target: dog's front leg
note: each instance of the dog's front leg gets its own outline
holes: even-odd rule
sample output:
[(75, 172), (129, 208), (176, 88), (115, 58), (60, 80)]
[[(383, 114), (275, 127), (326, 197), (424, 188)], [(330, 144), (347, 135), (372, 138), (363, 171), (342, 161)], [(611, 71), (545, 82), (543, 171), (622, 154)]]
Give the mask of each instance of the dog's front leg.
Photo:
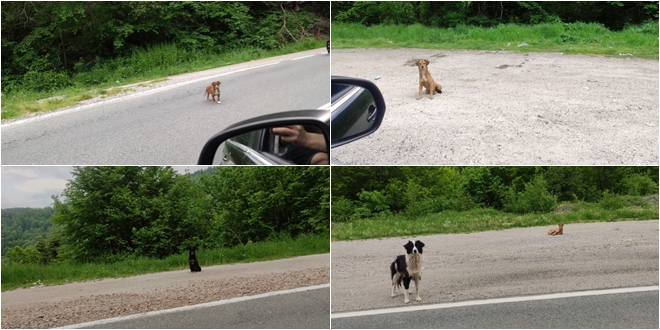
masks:
[(419, 91), (418, 93), (417, 100), (420, 100), (422, 95), (423, 88), (423, 84), (424, 83), (420, 82), (419, 87)]
[(404, 277), (404, 303), (406, 304), (410, 303), (409, 296), (409, 287), (411, 279), (410, 277)]
[(429, 93), (429, 99), (433, 99), (433, 96), (435, 92), (435, 84), (432, 79), (431, 81), (429, 78), (428, 88), (429, 87), (427, 90)]
[(416, 277), (414, 279), (416, 291), (416, 298), (415, 300), (419, 302), (420, 301), (422, 300), (420, 296), (419, 297), (419, 292), (420, 278)]

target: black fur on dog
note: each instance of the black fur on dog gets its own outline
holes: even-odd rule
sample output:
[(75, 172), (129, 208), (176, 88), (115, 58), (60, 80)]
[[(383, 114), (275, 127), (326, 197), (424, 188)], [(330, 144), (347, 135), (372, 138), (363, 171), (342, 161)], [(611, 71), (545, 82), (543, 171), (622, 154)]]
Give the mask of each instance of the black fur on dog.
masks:
[(390, 265), (392, 284), (392, 297), (396, 297), (396, 289), (401, 287), (402, 283), (404, 288), (404, 303), (409, 303), (409, 290), (411, 281), (415, 281), (416, 297), (415, 301), (421, 301), (419, 294), (419, 289), (421, 278), (421, 266), (424, 243), (418, 240), (414, 242), (410, 241), (403, 246), (406, 250), (406, 255), (399, 255)]
[(196, 257), (196, 248), (190, 248), (189, 251), (189, 263), (191, 272), (201, 272), (201, 268), (198, 261)]

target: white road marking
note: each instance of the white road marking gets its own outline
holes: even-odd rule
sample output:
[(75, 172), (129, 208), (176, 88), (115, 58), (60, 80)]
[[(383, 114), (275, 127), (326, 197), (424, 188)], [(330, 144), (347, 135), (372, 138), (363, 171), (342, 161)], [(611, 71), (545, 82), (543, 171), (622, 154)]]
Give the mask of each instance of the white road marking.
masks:
[(270, 292), (251, 296), (247, 296), (211, 302), (194, 305), (186, 306), (163, 310), (148, 312), (125, 316), (111, 318), (89, 322), (70, 325), (64, 327), (56, 328), (54, 329), (64, 329), (85, 328), (116, 322), (136, 319), (150, 316), (154, 316), (171, 313), (211, 307), (262, 298), (286, 294), (302, 292), (320, 289), (329, 288), (331, 284), (323, 284), (319, 285), (298, 288), (286, 290)]
[(189, 84), (195, 83), (223, 76), (245, 71), (269, 66), (281, 63), (282, 62), (277, 62), (241, 69), (196, 79), (161, 87), (156, 88), (141, 92), (129, 94), (121, 97), (79, 106), (75, 106), (69, 109), (42, 114), (32, 117), (9, 122), (1, 125), (2, 129), (9, 127), (34, 121), (40, 120), (51, 117), (58, 116), (75, 112), (101, 105), (113, 103), (147, 95), (153, 94), (172, 89)]
[(290, 60), (293, 61), (294, 61), (302, 59), (312, 57), (317, 55), (308, 55), (306, 56), (300, 57), (292, 59)]
[(581, 291), (549, 294), (530, 296), (525, 296), (468, 301), (427, 305), (411, 306), (350, 312), (336, 313), (331, 314), (332, 319), (364, 316), (416, 311), (440, 309), (459, 307), (483, 305), (503, 303), (542, 300), (600, 295), (637, 292), (654, 291), (659, 290), (659, 286), (646, 286), (642, 287)]

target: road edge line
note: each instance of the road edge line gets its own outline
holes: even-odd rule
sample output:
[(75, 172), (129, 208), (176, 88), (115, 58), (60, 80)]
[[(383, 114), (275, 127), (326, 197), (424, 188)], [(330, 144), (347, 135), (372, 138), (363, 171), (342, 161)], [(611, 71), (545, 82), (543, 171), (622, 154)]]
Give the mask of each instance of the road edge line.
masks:
[(94, 326), (102, 325), (115, 322), (124, 321), (165, 314), (217, 306), (239, 302), (275, 296), (279, 295), (309, 291), (327, 288), (329, 288), (331, 284), (327, 283), (326, 284), (316, 285), (291, 289), (286, 290), (274, 291), (260, 294), (220, 300), (199, 304), (184, 306), (161, 310), (147, 312), (98, 320), (89, 322), (74, 324), (56, 328), (53, 329), (67, 329), (88, 328)]
[(484, 305), (513, 302), (518, 302), (578, 297), (623, 293), (645, 292), (648, 291), (655, 291), (659, 290), (659, 286), (647, 286), (627, 288), (608, 289), (557, 293), (538, 295), (501, 298), (456, 302), (414, 306), (388, 308), (360, 311), (331, 313), (331, 319), (367, 316), (393, 313), (408, 312), (461, 307)]

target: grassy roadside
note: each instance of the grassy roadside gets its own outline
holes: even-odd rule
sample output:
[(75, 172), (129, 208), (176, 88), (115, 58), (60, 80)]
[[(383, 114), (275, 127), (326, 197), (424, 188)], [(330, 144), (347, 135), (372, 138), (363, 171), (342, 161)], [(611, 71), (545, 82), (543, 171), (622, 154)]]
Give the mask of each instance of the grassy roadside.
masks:
[(658, 59), (658, 21), (637, 26), (631, 26), (621, 31), (615, 32), (597, 24), (569, 23), (540, 24), (529, 26), (525, 25), (505, 24), (490, 28), (459, 26), (455, 28), (442, 29), (428, 27), (418, 24), (405, 26), (401, 25), (376, 25), (368, 27), (354, 23), (332, 23), (332, 49), (351, 48), (417, 48), (436, 49), (501, 50), (523, 52), (562, 52), (566, 54), (591, 54)]
[[(70, 282), (123, 277), (174, 270), (183, 270), (188, 268), (188, 254), (186, 253), (162, 259), (155, 259), (139, 258), (111, 264), (64, 264), (48, 266), (32, 265), (2, 265), (1, 282), (1, 290), (5, 291), (23, 287), (29, 287), (37, 285), (56, 285)], [(273, 260), (308, 255), (330, 253), (330, 242), (327, 235), (313, 235), (301, 237), (295, 240), (274, 242), (264, 242), (229, 248), (198, 251), (197, 256), (202, 268), (215, 265)]]
[(325, 47), (325, 41), (310, 40), (303, 42), (291, 44), (279, 49), (267, 51), (255, 48), (247, 48), (220, 54), (208, 52), (187, 52), (174, 45), (161, 45), (145, 51), (136, 52), (129, 58), (120, 58), (103, 67), (79, 74), (73, 78), (73, 86), (47, 92), (20, 91), (2, 94), (2, 120), (15, 119), (31, 114), (47, 112), (62, 108), (73, 106), (82, 101), (99, 96), (103, 98), (132, 90), (127, 85), (138, 83), (145, 85), (166, 80), (168, 76), (211, 69), (249, 61)]
[(343, 223), (332, 223), (332, 241), (395, 237), (441, 234), (466, 233), (523, 227), (544, 226), (554, 226), (559, 223), (569, 224), (574, 223), (623, 221), (636, 220), (651, 220), (658, 219), (658, 206), (656, 198), (655, 202), (643, 203), (614, 208), (596, 203), (589, 203), (581, 202), (560, 204), (555, 213), (537, 214), (527, 214), (523, 215), (508, 213), (492, 209), (475, 209), (462, 212), (450, 211), (414, 218), (410, 218), (403, 215), (388, 215), (382, 214), (374, 218), (354, 220)]

